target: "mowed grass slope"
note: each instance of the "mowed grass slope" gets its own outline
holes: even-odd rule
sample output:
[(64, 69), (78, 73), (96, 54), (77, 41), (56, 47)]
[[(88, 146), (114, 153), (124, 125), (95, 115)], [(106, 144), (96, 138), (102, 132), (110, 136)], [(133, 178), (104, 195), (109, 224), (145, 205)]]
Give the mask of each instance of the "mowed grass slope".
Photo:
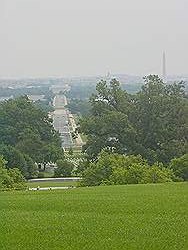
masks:
[(79, 250), (131, 249), (135, 250), (142, 249), (175, 250), (179, 249), (184, 250), (188, 249), (188, 183), (168, 183), (170, 184), (146, 185), (108, 186), (103, 187), (81, 188), (64, 191), (52, 191), (0, 192), (0, 249), (3, 250), (35, 250), (48, 249)]

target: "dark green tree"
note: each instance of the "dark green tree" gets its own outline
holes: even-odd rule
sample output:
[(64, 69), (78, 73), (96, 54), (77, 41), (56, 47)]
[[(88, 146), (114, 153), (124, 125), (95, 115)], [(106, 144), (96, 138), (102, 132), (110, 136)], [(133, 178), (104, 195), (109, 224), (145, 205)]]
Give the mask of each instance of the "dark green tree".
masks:
[(109, 150), (121, 153), (127, 153), (129, 144), (132, 143), (134, 136), (135, 138), (134, 128), (130, 122), (129, 117), (131, 115), (132, 105), (131, 97), (127, 93), (121, 89), (120, 84), (117, 80), (113, 79), (108, 87), (107, 82), (103, 81), (99, 82), (96, 87), (97, 93), (93, 95), (90, 99), (91, 107), (91, 114), (89, 117), (85, 118), (80, 121), (80, 131), (87, 135), (87, 142), (84, 149), (91, 158), (95, 158), (102, 149), (108, 147)]
[(148, 163), (160, 162), (167, 163), (173, 158), (185, 154), (188, 150), (188, 100), (185, 96), (182, 82), (165, 85), (157, 75), (150, 75), (144, 79), (145, 83), (142, 87), (141, 91), (134, 95), (130, 95), (122, 90), (118, 81), (112, 80), (109, 85), (104, 81), (98, 82), (96, 89), (96, 94), (92, 95), (90, 100), (91, 106), (91, 115), (81, 120), (80, 125), (80, 131), (87, 135), (88, 140), (84, 148), (91, 159), (97, 159), (97, 156), (103, 148), (108, 148), (109, 151), (124, 154), (140, 154), (150, 162)]
[(188, 154), (186, 154), (182, 156), (181, 157), (172, 159), (169, 166), (173, 170), (175, 174), (180, 180), (184, 181), (188, 181)]
[(32, 158), (25, 154), (24, 154), (20, 151), (14, 147), (9, 145), (0, 144), (0, 155), (3, 155), (6, 162), (7, 162), (6, 167), (10, 169), (13, 168), (17, 167), (27, 179), (32, 178), (37, 176), (37, 167)]
[(73, 163), (66, 160), (63, 160), (61, 159), (56, 162), (57, 166), (57, 168), (55, 170), (54, 177), (70, 177), (72, 173), (74, 166), (74, 164)]
[(50, 143), (52, 144), (49, 144), (45, 145), (42, 149), (42, 161), (44, 165), (44, 170), (46, 165), (48, 163), (54, 163), (59, 159), (64, 159), (64, 152), (62, 148), (61, 147), (57, 147), (57, 145)]
[(0, 156), (0, 190), (15, 189), (26, 189), (25, 180), (19, 169), (15, 168), (14, 168), (7, 170), (6, 167), (6, 161), (2, 158), (4, 157)]
[(145, 85), (143, 85), (142, 89), (135, 97), (135, 110), (134, 110), (132, 122), (136, 132), (136, 137), (135, 144), (132, 148), (132, 153), (138, 154), (138, 153), (145, 157), (152, 163), (157, 161), (168, 162), (176, 156), (180, 156), (188, 151), (188, 126), (187, 128), (188, 120), (188, 103), (183, 90), (183, 86), (182, 82), (169, 85), (164, 84), (158, 76), (152, 75), (145, 78)]
[(122, 155), (115, 153), (111, 153), (103, 151), (99, 155), (98, 160), (89, 164), (87, 168), (83, 171), (81, 185), (86, 186), (109, 185), (120, 185), (131, 184), (154, 183), (158, 183), (169, 182), (173, 181), (174, 177), (173, 171), (169, 169), (164, 167), (162, 163), (159, 164), (157, 163), (151, 166), (149, 165), (147, 161), (143, 159), (140, 155), (136, 156), (132, 155)]
[[(52, 161), (56, 161), (59, 157), (60, 152), (63, 153), (61, 149), (61, 142), (60, 138), (58, 134), (54, 129), (52, 124), (52, 120), (48, 116), (48, 114), (39, 108), (25, 96), (16, 99), (3, 102), (0, 105), (0, 133), (1, 143), (14, 147), (20, 152), (24, 155), (28, 155), (34, 162), (39, 163), (44, 163)], [(25, 174), (24, 166), (19, 165), (19, 166)], [(11, 158), (7, 159), (10, 165)], [(58, 154), (58, 157), (54, 156)]]

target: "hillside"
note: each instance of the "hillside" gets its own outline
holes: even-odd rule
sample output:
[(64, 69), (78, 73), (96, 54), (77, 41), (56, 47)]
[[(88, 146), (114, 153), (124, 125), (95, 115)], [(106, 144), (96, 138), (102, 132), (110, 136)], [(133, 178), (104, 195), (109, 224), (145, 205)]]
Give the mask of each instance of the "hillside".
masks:
[(93, 250), (126, 249), (136, 250), (141, 249), (169, 250), (188, 249), (188, 243), (186, 240), (188, 229), (188, 212), (187, 208), (188, 194), (188, 187), (187, 183), (167, 183), (169, 184), (145, 185), (111, 186), (104, 186), (88, 188), (81, 188), (65, 191), (10, 192), (0, 193), (0, 250), (18, 250), (22, 249), (26, 250), (37, 249), (37, 250), (50, 249), (58, 250), (85, 249)]

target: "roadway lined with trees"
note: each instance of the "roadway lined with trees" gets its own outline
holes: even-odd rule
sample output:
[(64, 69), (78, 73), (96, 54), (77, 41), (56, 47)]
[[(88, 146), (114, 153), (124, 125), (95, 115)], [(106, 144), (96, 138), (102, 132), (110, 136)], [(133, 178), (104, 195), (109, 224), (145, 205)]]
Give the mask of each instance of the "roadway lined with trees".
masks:
[[(49, 118), (48, 113), (42, 110), (25, 96), (10, 100), (0, 103), (0, 155), (3, 156), (2, 163), (2, 169), (11, 169), (18, 168), (21, 173), (26, 179), (38, 177), (38, 172), (45, 168), (46, 164), (52, 162), (57, 164), (57, 168), (55, 171), (55, 177), (68, 177), (75, 174), (83, 178), (81, 185), (91, 185), (143, 183), (151, 183), (171, 181), (183, 181), (188, 179), (188, 100), (183, 87), (183, 83), (164, 84), (158, 76), (152, 75), (145, 78), (145, 83), (137, 94), (129, 94), (121, 88), (121, 84), (114, 79), (109, 83), (102, 81), (97, 84), (96, 91), (90, 98), (89, 109), (89, 115), (83, 116), (80, 120), (78, 131), (84, 134), (87, 139), (86, 145), (83, 146), (84, 156), (79, 162), (74, 163), (69, 157), (65, 159), (60, 134), (54, 129), (52, 119)], [(67, 115), (67, 119), (62, 122), (68, 127), (69, 119)], [(58, 109), (62, 110), (62, 101), (58, 102)], [(67, 104), (63, 100), (63, 107)], [(5, 175), (10, 175), (8, 171)], [(3, 173), (7, 172), (2, 170)]]

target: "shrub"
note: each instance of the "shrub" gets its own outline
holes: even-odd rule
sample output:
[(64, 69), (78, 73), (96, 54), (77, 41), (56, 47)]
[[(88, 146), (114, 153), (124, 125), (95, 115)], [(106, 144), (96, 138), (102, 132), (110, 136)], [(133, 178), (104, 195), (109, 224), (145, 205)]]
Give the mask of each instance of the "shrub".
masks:
[(188, 154), (186, 154), (179, 158), (176, 158), (172, 159), (169, 166), (170, 166), (170, 169), (172, 169), (177, 177), (181, 179), (179, 180), (187, 181), (188, 179)]
[(164, 167), (160, 164), (157, 163), (151, 166), (140, 156), (136, 156), (130, 155), (130, 156), (115, 154), (111, 154), (106, 152), (102, 152), (99, 156), (97, 161), (89, 164), (88, 168), (84, 171), (82, 175), (83, 179), (81, 185), (85, 186), (104, 185), (111, 185), (115, 184), (117, 185), (128, 184), (151, 183), (155, 183), (168, 182), (173, 180), (174, 176), (173, 171)]
[(25, 180), (23, 176), (18, 168), (12, 168), (14, 169), (9, 169), (8, 172), (8, 174), (12, 180), (10, 187), (10, 188), (18, 190), (24, 189), (26, 187)]
[(155, 164), (148, 168), (146, 173), (146, 180), (143, 182), (148, 183), (158, 183), (171, 182), (175, 177), (173, 171), (167, 168), (163, 167), (163, 165), (161, 162), (160, 164), (156, 163)]
[(1, 190), (12, 189), (26, 189), (25, 180), (19, 169), (15, 168), (7, 170), (5, 167), (6, 167), (6, 162), (1, 156), (0, 159), (0, 188)]
[(39, 172), (38, 174), (38, 178), (44, 178), (45, 177), (44, 172)]
[(66, 160), (61, 160), (63, 159), (59, 160), (56, 162), (57, 166), (57, 167), (54, 172), (54, 177), (70, 177), (74, 168), (74, 164)]

